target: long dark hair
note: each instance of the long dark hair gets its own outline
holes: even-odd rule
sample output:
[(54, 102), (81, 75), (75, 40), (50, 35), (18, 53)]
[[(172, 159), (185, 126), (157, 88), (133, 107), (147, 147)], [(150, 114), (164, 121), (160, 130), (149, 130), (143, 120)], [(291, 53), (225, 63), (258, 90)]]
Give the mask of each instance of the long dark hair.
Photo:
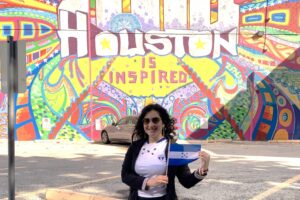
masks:
[(164, 137), (166, 137), (168, 139), (173, 139), (176, 134), (175, 131), (175, 127), (176, 119), (170, 116), (166, 109), (161, 106), (162, 105), (156, 104), (150, 104), (146, 106), (145, 106), (142, 111), (138, 118), (133, 134), (133, 136), (137, 136), (137, 138), (142, 139), (148, 139), (148, 135), (146, 133), (144, 129), (143, 122), (143, 120), (147, 113), (148, 113), (153, 110), (158, 112), (163, 123), (165, 125), (163, 131)]

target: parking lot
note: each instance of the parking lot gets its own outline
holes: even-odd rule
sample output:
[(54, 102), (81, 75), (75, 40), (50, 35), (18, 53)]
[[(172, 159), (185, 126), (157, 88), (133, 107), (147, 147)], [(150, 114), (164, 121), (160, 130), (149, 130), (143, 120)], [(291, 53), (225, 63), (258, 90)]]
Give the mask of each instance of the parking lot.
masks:
[[(211, 153), (211, 161), (209, 173), (205, 180), (196, 186), (190, 189), (184, 189), (178, 182), (176, 186), (179, 198), (184, 200), (247, 199), (295, 199), (299, 199), (300, 193), (300, 143), (242, 142), (211, 142), (199, 141), (202, 145), (203, 149)], [(122, 163), (128, 144), (112, 144), (108, 145), (87, 143), (64, 142), (56, 141), (34, 141), (32, 142), (16, 142), (16, 175), (16, 199), (33, 200), (44, 199), (45, 191), (50, 188), (59, 188), (92, 194), (109, 196), (118, 199), (127, 199), (128, 187), (121, 182), (120, 173)], [(0, 142), (0, 199), (7, 199), (8, 193), (8, 184), (7, 171), (8, 173), (7, 143), (6, 139)], [(197, 166), (197, 160), (189, 166), (194, 170)]]

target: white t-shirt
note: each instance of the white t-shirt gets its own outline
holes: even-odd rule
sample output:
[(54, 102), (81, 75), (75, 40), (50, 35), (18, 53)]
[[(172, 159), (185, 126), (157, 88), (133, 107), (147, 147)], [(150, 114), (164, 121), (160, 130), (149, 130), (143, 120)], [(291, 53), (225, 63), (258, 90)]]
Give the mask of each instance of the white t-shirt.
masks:
[[(167, 145), (167, 141), (165, 138), (155, 143), (150, 143), (146, 142), (141, 149), (135, 164), (135, 169), (136, 173), (143, 177), (150, 178), (154, 176), (160, 175), (164, 175), (166, 174), (167, 164), (165, 154), (165, 150)], [(161, 186), (152, 187), (148, 190), (138, 190), (138, 196), (143, 197), (160, 197), (165, 195), (166, 193), (166, 185), (159, 185)]]

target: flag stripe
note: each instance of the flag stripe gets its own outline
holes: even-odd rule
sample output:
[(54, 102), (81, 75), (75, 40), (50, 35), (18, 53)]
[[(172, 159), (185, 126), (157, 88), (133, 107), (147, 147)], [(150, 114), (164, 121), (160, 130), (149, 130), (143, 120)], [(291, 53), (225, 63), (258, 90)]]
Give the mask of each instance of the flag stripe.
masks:
[(198, 159), (170, 159), (169, 162), (169, 166), (176, 166), (185, 165)]
[(175, 152), (171, 151), (169, 154), (169, 158), (172, 159), (197, 159), (198, 157), (198, 152)]
[(197, 152), (201, 150), (201, 145), (193, 145), (189, 144), (187, 145), (175, 144), (171, 144), (170, 149), (170, 151), (174, 151), (187, 152)]

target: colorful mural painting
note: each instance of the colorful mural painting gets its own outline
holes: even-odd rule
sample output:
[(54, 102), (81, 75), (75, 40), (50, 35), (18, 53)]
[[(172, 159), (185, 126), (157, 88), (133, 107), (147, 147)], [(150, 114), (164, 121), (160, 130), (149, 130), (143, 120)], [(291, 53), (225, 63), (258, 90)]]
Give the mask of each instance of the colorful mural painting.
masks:
[[(15, 133), (16, 140), (37, 140), (62, 139), (76, 141), (100, 141), (101, 128), (127, 115), (138, 115), (143, 106), (153, 102), (163, 105), (177, 120), (177, 132), (180, 139), (221, 139), (225, 138), (241, 140), (300, 140), (300, 0), (201, 0), (201, 4), (196, 0), (55, 0), (2, 0), (0, 4), (0, 40), (5, 41), (10, 34), (16, 40), (27, 40), (27, 89), (25, 93), (15, 95), (16, 112)], [(7, 96), (0, 92), (0, 137), (7, 137)]]

